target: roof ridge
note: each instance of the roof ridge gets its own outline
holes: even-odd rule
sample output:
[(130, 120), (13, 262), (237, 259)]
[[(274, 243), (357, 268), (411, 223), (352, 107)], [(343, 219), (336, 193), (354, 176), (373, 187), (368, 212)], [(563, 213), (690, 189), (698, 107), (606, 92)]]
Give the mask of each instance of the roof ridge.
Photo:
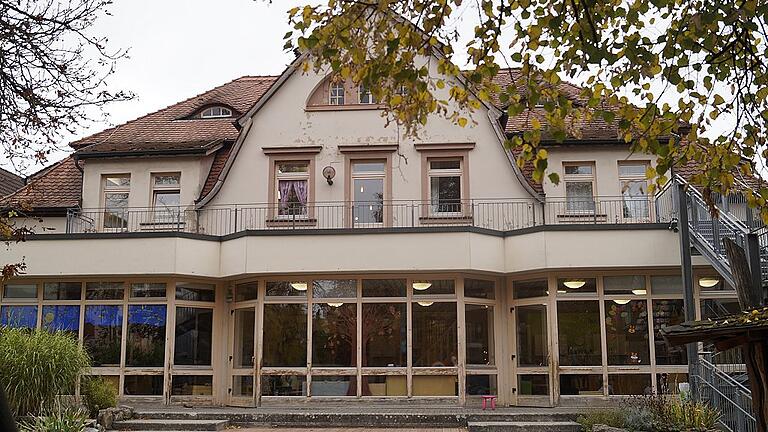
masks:
[[(115, 126), (107, 128), (101, 131), (92, 134), (69, 143), (69, 146), (78, 149), (103, 142), (121, 127), (134, 123), (145, 118), (159, 113), (192, 100), (203, 96), (206, 94), (213, 92), (242, 79), (252, 77), (247, 75), (245, 75), (234, 79), (180, 101), (166, 106)], [(93, 137), (108, 132), (110, 132), (107, 137), (97, 142), (74, 146), (72, 145)], [(265, 76), (251, 76), (254, 78), (268, 78)]]

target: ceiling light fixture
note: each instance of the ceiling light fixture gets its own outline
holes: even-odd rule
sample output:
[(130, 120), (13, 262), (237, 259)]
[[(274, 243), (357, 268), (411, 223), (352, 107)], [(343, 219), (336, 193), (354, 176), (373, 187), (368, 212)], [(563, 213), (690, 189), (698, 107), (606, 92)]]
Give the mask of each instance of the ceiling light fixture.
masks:
[(305, 282), (291, 282), (290, 284), (292, 288), (298, 291), (306, 291), (308, 288), (308, 284)]
[(422, 291), (426, 290), (432, 286), (432, 283), (427, 281), (416, 281), (412, 283), (413, 290)]
[(420, 302), (416, 302), (421, 306), (424, 307), (428, 307), (432, 305), (433, 305), (434, 302), (422, 301), (418, 301)]
[(719, 284), (720, 283), (720, 279), (715, 277), (701, 277), (698, 281), (699, 285), (704, 288), (711, 288)]
[(628, 304), (631, 300), (625, 299), (617, 299), (613, 300), (613, 302), (619, 305), (624, 305)]
[(329, 302), (326, 304), (332, 307), (337, 308), (343, 305), (345, 303), (341, 302)]
[(642, 296), (647, 294), (647, 290), (645, 289), (635, 289), (631, 291), (633, 294), (638, 296)]
[(585, 284), (586, 286), (586, 281), (584, 280), (573, 279), (575, 280), (567, 280), (563, 282), (564, 283), (562, 284), (571, 289), (577, 289), (582, 288)]

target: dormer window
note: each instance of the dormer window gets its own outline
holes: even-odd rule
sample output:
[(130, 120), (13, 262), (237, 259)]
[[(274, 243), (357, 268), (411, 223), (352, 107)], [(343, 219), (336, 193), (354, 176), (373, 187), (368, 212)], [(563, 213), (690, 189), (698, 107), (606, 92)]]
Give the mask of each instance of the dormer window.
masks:
[(376, 101), (374, 97), (369, 89), (362, 85), (359, 88), (359, 103), (362, 104), (376, 104)]
[(216, 118), (224, 118), (232, 116), (232, 110), (228, 108), (221, 106), (214, 106), (208, 108), (201, 112), (200, 117), (205, 119)]
[(329, 93), (329, 105), (345, 105), (345, 91), (344, 84), (339, 82), (334, 82), (330, 84)]

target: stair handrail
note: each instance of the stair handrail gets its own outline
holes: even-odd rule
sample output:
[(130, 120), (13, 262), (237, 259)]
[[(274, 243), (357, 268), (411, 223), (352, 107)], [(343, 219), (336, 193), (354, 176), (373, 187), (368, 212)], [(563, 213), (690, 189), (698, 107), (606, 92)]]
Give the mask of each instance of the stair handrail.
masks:
[[(742, 221), (736, 218), (734, 218), (730, 212), (722, 208), (718, 205), (714, 203), (714, 207), (718, 210), (718, 218), (722, 223), (724, 220), (726, 225), (733, 225), (734, 228), (738, 228), (743, 234), (748, 234), (752, 232), (750, 228)], [(704, 198), (700, 191), (688, 182), (680, 175), (676, 173), (675, 177), (675, 181), (678, 182), (686, 187), (686, 192), (690, 195), (706, 205), (709, 205)]]

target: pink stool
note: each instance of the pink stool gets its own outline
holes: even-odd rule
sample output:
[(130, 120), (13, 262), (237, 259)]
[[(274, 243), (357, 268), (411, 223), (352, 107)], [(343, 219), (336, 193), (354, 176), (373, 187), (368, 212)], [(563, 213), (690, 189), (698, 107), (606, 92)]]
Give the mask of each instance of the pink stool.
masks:
[(482, 401), (482, 410), (486, 410), (487, 406), (487, 403), (490, 399), (491, 409), (495, 411), (496, 404), (496, 400), (497, 396), (491, 395), (483, 395), (482, 397), (481, 395)]

